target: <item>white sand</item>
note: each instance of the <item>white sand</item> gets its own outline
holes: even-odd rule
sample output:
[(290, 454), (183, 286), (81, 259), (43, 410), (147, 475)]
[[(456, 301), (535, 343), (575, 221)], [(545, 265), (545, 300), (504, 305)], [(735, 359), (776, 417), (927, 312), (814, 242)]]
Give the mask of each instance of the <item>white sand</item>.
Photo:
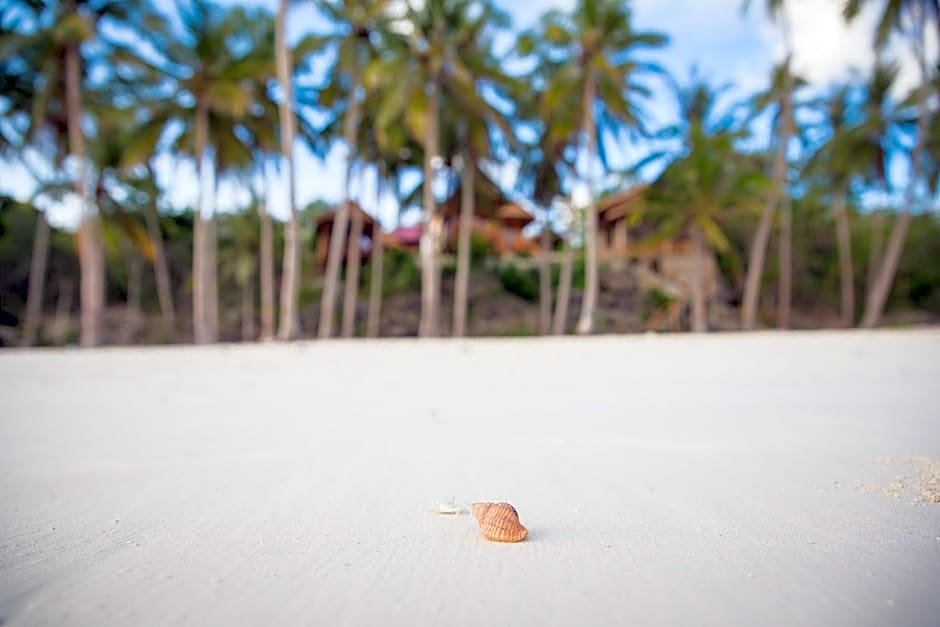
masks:
[[(0, 354), (0, 614), (4, 625), (427, 625), (431, 626), (654, 625), (937, 625), (940, 615), (940, 505), (915, 504), (916, 494), (853, 489), (853, 483), (887, 483), (910, 469), (900, 461), (911, 455), (940, 460), (940, 331), (825, 333), (444, 342), (389, 341), (130, 350), (7, 352)], [(518, 545), (491, 544), (482, 539), (471, 517), (432, 515), (428, 507), (451, 495), (461, 502), (505, 499), (517, 507), (531, 537)]]

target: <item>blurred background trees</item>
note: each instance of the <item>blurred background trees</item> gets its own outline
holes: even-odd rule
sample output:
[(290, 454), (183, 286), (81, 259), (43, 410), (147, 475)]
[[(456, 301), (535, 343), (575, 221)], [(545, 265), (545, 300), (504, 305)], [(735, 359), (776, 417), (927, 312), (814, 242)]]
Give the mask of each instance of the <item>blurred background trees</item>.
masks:
[[(670, 45), (663, 34), (634, 28), (630, 2), (579, 0), (569, 12), (550, 11), (528, 31), (518, 32), (495, 0), (280, 1), (276, 13), (204, 0), (179, 0), (170, 14), (143, 0), (12, 0), (0, 9), (0, 160), (30, 174), (30, 195), (0, 198), (0, 341), (5, 345), (197, 342), (367, 335), (483, 335), (725, 329), (843, 327), (940, 320), (940, 229), (935, 208), (940, 186), (940, 78), (927, 41), (939, 28), (936, 0), (847, 0), (843, 15), (853, 21), (870, 4), (880, 13), (872, 40), (877, 60), (869, 74), (813, 90), (794, 72), (785, 3), (774, 0), (760, 6), (781, 30), (785, 52), (759, 92), (729, 100), (726, 90), (694, 72), (685, 83), (668, 76), (658, 61)], [(297, 149), (333, 160), (345, 158), (342, 200), (299, 207), (294, 195)], [(916, 88), (899, 96), (897, 63), (886, 52), (891, 37), (907, 46), (919, 72)], [(186, 210), (165, 201), (179, 183), (166, 173), (187, 162), (197, 175), (197, 200)], [(291, 11), (312, 4), (331, 28), (287, 40)], [(646, 109), (658, 84), (677, 106), (676, 120), (655, 122)], [(78, 218), (68, 230), (49, 221), (49, 207), (67, 207)], [(609, 158), (627, 146), (645, 147), (632, 164)], [(286, 215), (271, 216), (276, 191), (288, 198)], [(220, 202), (221, 184), (235, 190), (236, 202)]]

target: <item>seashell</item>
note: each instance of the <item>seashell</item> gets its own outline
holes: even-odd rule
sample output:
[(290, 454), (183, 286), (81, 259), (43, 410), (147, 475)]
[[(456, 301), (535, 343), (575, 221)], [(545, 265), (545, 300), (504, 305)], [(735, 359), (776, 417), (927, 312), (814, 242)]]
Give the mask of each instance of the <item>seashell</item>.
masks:
[(486, 538), (492, 541), (503, 542), (519, 542), (527, 536), (528, 531), (519, 521), (518, 513), (512, 505), (503, 502), (497, 503), (482, 502), (473, 504), (472, 509), (481, 530)]

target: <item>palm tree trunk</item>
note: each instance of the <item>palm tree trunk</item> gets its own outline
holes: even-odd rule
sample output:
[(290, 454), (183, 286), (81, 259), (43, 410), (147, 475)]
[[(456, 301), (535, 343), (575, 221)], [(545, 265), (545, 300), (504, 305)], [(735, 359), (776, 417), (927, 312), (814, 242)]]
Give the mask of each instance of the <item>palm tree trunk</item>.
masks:
[(697, 333), (708, 332), (707, 307), (705, 288), (705, 264), (706, 252), (702, 230), (698, 225), (693, 225), (691, 229), (691, 236), (693, 247), (694, 268), (693, 272), (691, 293), (692, 298), (691, 307), (692, 311), (691, 330)]
[(453, 336), (462, 337), (466, 335), (467, 323), (467, 308), (470, 271), (470, 253), (472, 224), (474, 211), (475, 193), (474, 186), (475, 162), (470, 150), (466, 149), (464, 154), (461, 206), (458, 229), (458, 255), (455, 281), (454, 315), (454, 325)]
[[(217, 259), (218, 250), (217, 233), (217, 224), (214, 213), (206, 220), (204, 233), (205, 241), (205, 254), (204, 263), (206, 296), (205, 294), (206, 318), (205, 322), (208, 340), (211, 344), (219, 340), (218, 264)], [(217, 194), (214, 190), (212, 198), (214, 207)]]
[(854, 276), (851, 246), (851, 238), (848, 214), (846, 207), (846, 189), (844, 184), (840, 184), (835, 191), (833, 199), (833, 210), (836, 226), (837, 243), (839, 255), (841, 304), (840, 323), (843, 327), (853, 327), (855, 306), (854, 297)]
[(29, 274), (29, 281), (21, 346), (33, 346), (36, 342), (39, 325), (42, 314), (43, 295), (46, 277), (45, 276), (48, 257), (50, 228), (43, 212), (37, 210), (37, 221), (31, 258)]
[(361, 261), (360, 244), (363, 228), (363, 217), (361, 211), (357, 210), (353, 214), (351, 221), (351, 230), (347, 250), (347, 257), (341, 330), (341, 336), (345, 338), (353, 338), (358, 300), (358, 292)]
[(380, 332), (380, 323), (384, 274), (384, 241), (381, 223), (378, 219), (378, 212), (381, 204), (381, 200), (385, 170), (381, 164), (377, 167), (376, 180), (376, 205), (377, 217), (372, 236), (372, 252), (370, 257), (371, 269), (371, 276), (366, 333), (367, 337), (373, 338), (378, 336)]
[(139, 256), (132, 250), (127, 250), (127, 264), (128, 272), (127, 283), (126, 329), (125, 342), (133, 343), (140, 325), (143, 264)]
[(266, 174), (262, 168), (263, 198), (258, 207), (260, 219), (260, 283), (261, 317), (260, 340), (268, 341), (274, 338), (275, 329), (274, 294), (274, 262), (273, 231), (270, 213), (268, 209), (268, 194)]
[[(750, 249), (745, 282), (741, 316), (741, 325), (743, 330), (752, 330), (756, 328), (760, 291), (760, 287), (775, 209), (781, 197), (786, 176), (787, 161), (786, 154), (789, 132), (787, 117), (782, 110), (778, 130), (777, 147), (773, 167), (772, 188), (768, 194)], [(789, 72), (786, 89), (789, 94)]]
[(251, 277), (246, 278), (248, 279), (241, 282), (241, 309), (240, 313), (241, 323), (241, 341), (250, 341), (254, 339), (255, 332), (254, 317), (254, 300)]
[(595, 96), (595, 79), (593, 73), (589, 71), (585, 84), (582, 104), (584, 111), (583, 129), (586, 145), (586, 156), (588, 160), (586, 181), (589, 197), (585, 218), (585, 239), (584, 243), (585, 259), (585, 289), (583, 294), (580, 316), (577, 326), (577, 332), (582, 335), (592, 333), (594, 328), (594, 318), (599, 289), (598, 266), (598, 255), (597, 214), (594, 199), (594, 161), (597, 138), (593, 107)]
[(563, 335), (567, 326), (568, 308), (572, 281), (573, 263), (573, 253), (570, 242), (565, 238), (563, 245), (559, 282), (552, 331), (553, 335)]
[(892, 229), (887, 246), (883, 262), (879, 268), (866, 302), (865, 312), (861, 324), (863, 328), (873, 328), (877, 326), (883, 313), (887, 298), (893, 285), (894, 279), (911, 218), (911, 213), (909, 209), (905, 209), (899, 215)]
[(380, 223), (377, 222), (375, 226), (371, 259), (372, 268), (367, 326), (367, 337), (378, 337), (380, 329), (381, 309), (382, 301), (384, 262), (384, 241), (382, 235)]
[(61, 345), (65, 343), (70, 329), (72, 300), (73, 298), (73, 281), (68, 277), (64, 277), (59, 279), (55, 314), (50, 335), (53, 342), (57, 345)]
[(77, 235), (80, 270), (81, 334), (80, 345), (85, 346), (97, 346), (101, 341), (101, 326), (104, 304), (104, 268), (101, 249), (99, 219), (97, 213), (89, 208), (86, 196), (86, 183), (87, 169), (84, 134), (81, 127), (82, 111), (80, 96), (80, 56), (78, 44), (72, 43), (66, 48), (65, 71), (69, 149), (78, 166), (73, 190), (79, 199), (82, 215)]
[(792, 200), (788, 189), (782, 196), (780, 206), (779, 276), (777, 308), (777, 325), (779, 329), (789, 329), (792, 294)]
[(928, 69), (924, 46), (924, 39), (926, 32), (926, 7), (921, 7), (920, 40), (915, 46), (922, 81), (919, 92), (917, 135), (917, 141), (911, 155), (911, 174), (908, 185), (904, 210), (899, 215), (891, 232), (882, 263), (877, 274), (866, 302), (865, 312), (861, 324), (862, 328), (873, 328), (878, 325), (894, 281), (917, 196), (917, 187), (920, 182), (922, 167), (921, 158), (926, 143), (929, 112), (928, 107), (930, 75)]
[(289, 340), (297, 338), (301, 333), (299, 311), (299, 296), (301, 265), (299, 222), (295, 197), (295, 175), (293, 165), (293, 149), (295, 133), (293, 107), (293, 94), (289, 53), (286, 35), (286, 18), (288, 10), (289, 0), (281, 0), (276, 20), (276, 68), (277, 80), (283, 92), (283, 97), (279, 105), (279, 116), (281, 136), (281, 147), (288, 180), (289, 219), (285, 229), (285, 242), (282, 277), (280, 317), (278, 335), (281, 340)]
[(542, 336), (550, 333), (551, 329), (552, 290), (551, 279), (551, 232), (547, 220), (542, 229), (541, 238), (541, 252), (539, 256), (539, 331)]
[(163, 323), (167, 331), (171, 331), (175, 323), (175, 312), (170, 277), (160, 224), (157, 206), (157, 186), (155, 174), (151, 164), (147, 162), (147, 168), (154, 190), (154, 196), (151, 203), (145, 208), (145, 220), (151, 245), (154, 251), (153, 267), (158, 299)]
[(869, 254), (866, 275), (866, 299), (869, 298), (874, 286), (878, 271), (882, 263), (884, 242), (885, 220), (884, 210), (873, 211), (870, 217), (871, 232), (869, 250)]
[(328, 252), (318, 329), (318, 337), (325, 339), (332, 336), (343, 250), (345, 245), (350, 213), (350, 181), (356, 154), (356, 144), (359, 107), (359, 102), (357, 94), (358, 82), (353, 75), (353, 85), (350, 93), (344, 125), (344, 141), (347, 151), (345, 170), (344, 174), (343, 199), (335, 213), (330, 235)]
[(204, 344), (212, 341), (208, 332), (207, 321), (207, 244), (206, 198), (207, 192), (206, 151), (208, 140), (208, 106), (204, 99), (197, 101), (195, 131), (195, 152), (199, 185), (199, 196), (194, 224), (194, 240), (192, 280), (193, 304), (193, 320), (194, 340), (195, 344)]
[(434, 164), (438, 149), (438, 132), (440, 101), (440, 86), (436, 81), (432, 81), (429, 87), (424, 158), (423, 204), (425, 213), (425, 224), (421, 234), (420, 247), (422, 294), (422, 302), (419, 327), (419, 337), (436, 337), (439, 333), (440, 280), (438, 262), (443, 226), (437, 214), (433, 192)]

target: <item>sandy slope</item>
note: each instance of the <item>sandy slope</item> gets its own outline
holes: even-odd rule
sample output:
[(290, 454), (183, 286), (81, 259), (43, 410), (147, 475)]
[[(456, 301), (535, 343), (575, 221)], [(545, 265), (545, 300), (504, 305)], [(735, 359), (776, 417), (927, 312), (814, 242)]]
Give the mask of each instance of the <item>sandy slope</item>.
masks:
[[(935, 625), (940, 612), (940, 505), (915, 504), (918, 479), (908, 455), (940, 461), (940, 331), (647, 337), (418, 343), (403, 341), (131, 350), (8, 352), (0, 354), (0, 613), (5, 625), (517, 625)], [(517, 546), (486, 543), (469, 516), (445, 517), (429, 513), (429, 506), (450, 495), (461, 501), (506, 499), (517, 507), (531, 537)], [(880, 490), (901, 475), (903, 490)]]

